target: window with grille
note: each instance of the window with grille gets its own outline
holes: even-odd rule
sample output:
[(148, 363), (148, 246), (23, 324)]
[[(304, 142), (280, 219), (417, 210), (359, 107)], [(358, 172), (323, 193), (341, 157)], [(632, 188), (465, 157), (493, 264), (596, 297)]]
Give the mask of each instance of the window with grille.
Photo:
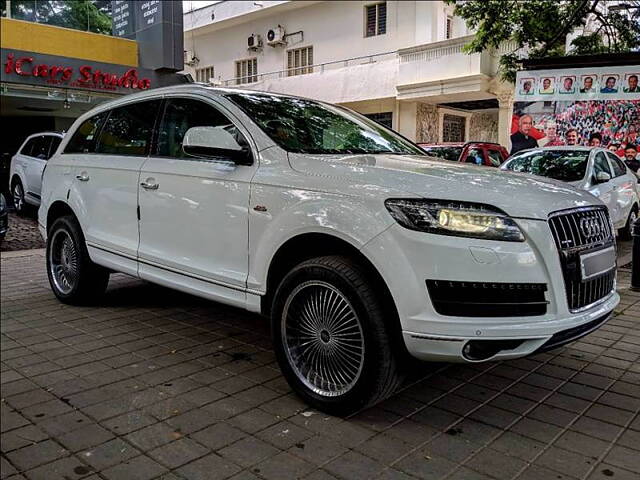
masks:
[(313, 46), (287, 50), (287, 60), (288, 76), (307, 74), (313, 72), (313, 54)]
[(373, 36), (386, 34), (387, 4), (385, 2), (372, 5), (365, 6), (365, 37), (369, 37)]
[(446, 28), (445, 33), (446, 37), (444, 38), (448, 39), (452, 38), (453, 34), (453, 18), (449, 15), (446, 20)]
[(203, 83), (209, 83), (210, 79), (214, 77), (214, 66), (207, 66), (209, 67), (197, 68), (196, 71), (196, 81)]
[(443, 142), (465, 142), (465, 136), (466, 118), (461, 116), (446, 114), (443, 115)]
[(377, 122), (391, 129), (392, 127), (392, 112), (380, 112), (382, 113), (363, 114), (368, 118)]
[(236, 84), (241, 84), (257, 82), (257, 59), (255, 58), (237, 61), (236, 62)]

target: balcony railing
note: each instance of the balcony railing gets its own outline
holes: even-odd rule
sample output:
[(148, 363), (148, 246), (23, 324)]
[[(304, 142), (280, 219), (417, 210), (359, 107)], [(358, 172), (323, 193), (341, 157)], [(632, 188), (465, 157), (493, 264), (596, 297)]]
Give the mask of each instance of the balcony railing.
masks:
[[(317, 73), (324, 73), (325, 71), (364, 65), (369, 65), (385, 61), (397, 61), (397, 51), (393, 51), (372, 55), (364, 56), (329, 62), (315, 64), (308, 66), (291, 68), (283, 70), (275, 71), (254, 75), (257, 82), (290, 77), (295, 77)], [(235, 77), (223, 80), (219, 84), (226, 86), (247, 85), (244, 77)]]

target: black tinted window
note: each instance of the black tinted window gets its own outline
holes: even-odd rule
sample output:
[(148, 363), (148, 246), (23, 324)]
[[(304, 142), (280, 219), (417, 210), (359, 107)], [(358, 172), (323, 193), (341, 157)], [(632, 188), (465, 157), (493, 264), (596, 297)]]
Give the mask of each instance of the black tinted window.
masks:
[(102, 112), (84, 121), (74, 133), (72, 137), (65, 147), (64, 153), (94, 153), (95, 149), (95, 144), (97, 139), (97, 135), (102, 124), (108, 115), (108, 112)]
[(217, 109), (210, 105), (197, 100), (187, 99), (172, 99), (167, 101), (162, 121), (160, 125), (158, 137), (158, 156), (177, 158), (190, 157), (183, 152), (182, 145), (184, 136), (188, 129), (195, 127), (215, 127), (223, 129), (232, 134), (239, 145), (247, 145), (246, 140), (229, 119)]
[(50, 136), (38, 136), (35, 140), (30, 156), (44, 160), (48, 159), (48, 154), (50, 143)]
[(141, 102), (117, 108), (112, 110), (101, 131), (96, 149), (97, 153), (121, 155), (147, 155), (157, 111), (161, 100)]
[(50, 139), (51, 141), (48, 156), (47, 158), (51, 158), (56, 151), (61, 142), (62, 138), (55, 136), (51, 136)]
[(31, 156), (31, 152), (33, 151), (37, 141), (39, 137), (33, 137), (32, 139), (28, 140), (20, 152), (21, 155)]

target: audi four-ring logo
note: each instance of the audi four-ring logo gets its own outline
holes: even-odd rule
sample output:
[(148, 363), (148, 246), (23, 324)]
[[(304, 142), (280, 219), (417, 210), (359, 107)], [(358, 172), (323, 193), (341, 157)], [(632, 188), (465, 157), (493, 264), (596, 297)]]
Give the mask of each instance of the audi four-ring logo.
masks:
[(580, 221), (580, 229), (584, 236), (588, 238), (602, 234), (602, 226), (599, 220), (592, 218), (582, 218)]

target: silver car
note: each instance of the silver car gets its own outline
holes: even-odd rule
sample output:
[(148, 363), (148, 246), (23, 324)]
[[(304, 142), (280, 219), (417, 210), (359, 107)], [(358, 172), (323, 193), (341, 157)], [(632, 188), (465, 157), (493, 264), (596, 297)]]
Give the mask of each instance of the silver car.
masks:
[(504, 170), (532, 174), (566, 182), (575, 187), (589, 192), (603, 201), (608, 207), (612, 221), (621, 238), (629, 240), (631, 226), (638, 216), (639, 200), (638, 179), (618, 156), (602, 148), (571, 146), (551, 147), (523, 150), (513, 155), (499, 168)]

